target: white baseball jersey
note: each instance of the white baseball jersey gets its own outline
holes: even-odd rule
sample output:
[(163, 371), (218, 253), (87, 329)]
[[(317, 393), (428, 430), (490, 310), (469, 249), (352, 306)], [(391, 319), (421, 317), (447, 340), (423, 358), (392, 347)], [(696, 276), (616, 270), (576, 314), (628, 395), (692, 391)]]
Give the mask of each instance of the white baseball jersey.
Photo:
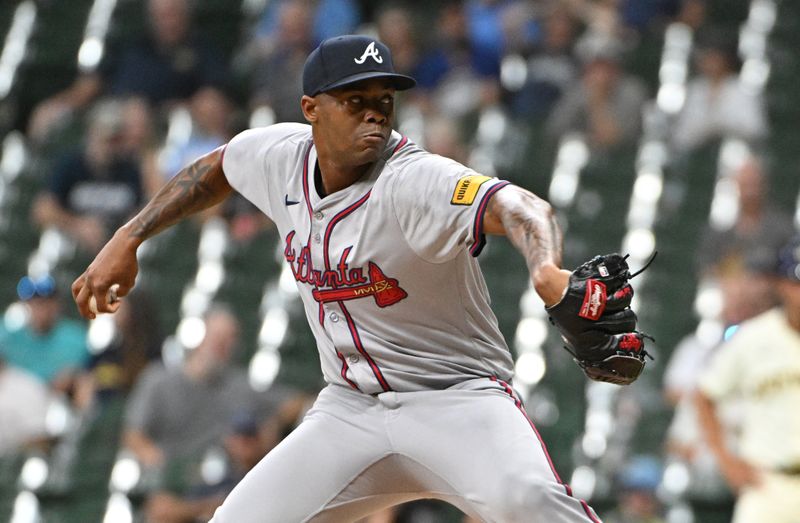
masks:
[(756, 521), (775, 523), (797, 523), (800, 510), (800, 476), (796, 475), (800, 462), (800, 417), (796, 416), (797, 406), (800, 401), (800, 334), (789, 325), (784, 310), (773, 309), (744, 322), (730, 340), (720, 347), (700, 383), (701, 390), (711, 398), (741, 397), (745, 406), (738, 452), (747, 461), (759, 468), (760, 482), (744, 487), (738, 496), (732, 523), (748, 523)]
[(222, 167), (230, 184), (274, 221), (284, 242), (284, 255), (294, 274), (318, 348), (326, 381), (347, 386), (368, 394), (443, 389), (476, 377), (512, 378), (512, 360), (489, 304), (489, 294), (475, 257), (483, 246), (482, 219), (489, 197), (508, 183), (480, 175), (454, 161), (426, 152), (394, 131), (381, 158), (361, 180), (333, 194), (320, 197), (315, 184), (316, 153), (309, 125), (284, 123), (246, 131), (235, 137), (225, 148)]
[(733, 337), (719, 349), (699, 384), (701, 390), (711, 398), (716, 399), (740, 395), (746, 404), (739, 447), (740, 454), (749, 462), (769, 470), (800, 466), (800, 417), (796, 414), (800, 400), (800, 334), (787, 323), (784, 312), (780, 309), (772, 309), (743, 323)]

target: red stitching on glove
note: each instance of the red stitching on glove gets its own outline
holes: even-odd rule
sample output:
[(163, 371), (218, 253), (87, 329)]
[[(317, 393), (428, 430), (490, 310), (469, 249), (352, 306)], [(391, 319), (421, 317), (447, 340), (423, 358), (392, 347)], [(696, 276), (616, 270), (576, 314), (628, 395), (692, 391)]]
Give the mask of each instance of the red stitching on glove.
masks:
[(621, 337), (619, 344), (620, 349), (629, 351), (638, 352), (642, 349), (643, 344), (641, 339), (637, 335), (633, 334), (626, 334)]
[(614, 293), (614, 295), (613, 295), (615, 299), (620, 300), (624, 298), (633, 293), (633, 290), (631, 286), (627, 285), (626, 286)]

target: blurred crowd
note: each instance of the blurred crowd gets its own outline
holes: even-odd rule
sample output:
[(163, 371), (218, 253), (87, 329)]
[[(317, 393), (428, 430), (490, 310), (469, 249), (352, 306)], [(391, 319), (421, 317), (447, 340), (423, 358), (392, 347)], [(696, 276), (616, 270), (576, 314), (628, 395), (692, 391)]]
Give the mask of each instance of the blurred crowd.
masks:
[[(672, 127), (671, 148), (684, 153), (722, 136), (736, 136), (758, 145), (768, 131), (761, 97), (742, 88), (737, 79), (736, 39), (707, 22), (704, 0), (548, 0), (453, 0), (422, 7), (411, 3), (370, 3), (351, 0), (284, 0), (267, 2), (261, 14), (243, 24), (240, 46), (227, 54), (194, 24), (187, 0), (148, 0), (146, 33), (111, 46), (100, 64), (81, 72), (70, 86), (35, 105), (27, 119), (27, 135), (35, 144), (63, 143), (63, 133), (74, 133), (76, 121), (85, 127), (85, 139), (68, 151), (57, 151), (47, 189), (35, 203), (33, 218), (41, 227), (58, 226), (89, 251), (96, 251), (109, 234), (176, 172), (199, 155), (220, 146), (245, 127), (280, 121), (302, 121), (298, 100), (302, 94), (299, 79), (306, 55), (325, 37), (355, 31), (372, 33), (392, 48), (398, 71), (417, 78), (418, 88), (405, 94), (399, 107), (398, 128), (429, 149), (532, 187), (544, 173), (499, 171), (474, 151), (482, 129), (474, 129), (480, 116), (497, 110), (511, 122), (505, 134), (524, 134), (531, 128), (544, 130), (533, 139), (555, 144), (565, 135), (580, 132), (596, 155), (636, 147), (642, 130), (642, 110), (653, 94), (644, 80), (628, 71), (627, 61), (641, 42), (659, 37), (668, 22), (681, 21), (700, 33), (695, 60), (695, 74), (688, 86), (684, 108)], [(239, 202), (217, 212), (234, 219), (253, 210)], [(236, 227), (246, 238), (254, 228)]]
[[(665, 400), (675, 412), (662, 455), (633, 456), (617, 479), (620, 495), (605, 521), (613, 523), (657, 523), (667, 521), (657, 490), (665, 466), (676, 459), (688, 464), (711, 499), (726, 500), (763, 480), (758, 470), (794, 466), (792, 481), (800, 479), (798, 443), (770, 442), (788, 447), (765, 463), (731, 451), (739, 437), (751, 446), (769, 444), (752, 435), (751, 395), (764, 406), (773, 391), (752, 392), (748, 365), (718, 358), (739, 327), (752, 338), (775, 336), (770, 346), (798, 350), (784, 356), (784, 380), (797, 386), (800, 370), (797, 321), (800, 256), (797, 244), (782, 252), (795, 232), (791, 214), (769, 203), (769, 166), (757, 152), (770, 131), (762, 96), (740, 85), (736, 36), (714, 27), (704, 0), (448, 0), (427, 3), (342, 0), (273, 0), (244, 21), (238, 47), (227, 53), (194, 22), (190, 0), (146, 0), (144, 32), (111, 46), (98, 66), (80, 72), (67, 88), (41, 101), (27, 116), (25, 133), (32, 145), (50, 153), (48, 177), (30, 212), (40, 230), (57, 228), (90, 256), (179, 169), (251, 125), (302, 120), (300, 75), (306, 55), (324, 38), (351, 32), (371, 33), (392, 48), (397, 71), (417, 78), (418, 88), (402, 94), (396, 121), (400, 130), (430, 150), (527, 187), (538, 187), (551, 173), (504, 171), (502, 160), (490, 163), (475, 151), (485, 132), (481, 117), (494, 112), (506, 118), (503, 139), (520, 132), (544, 151), (575, 132), (583, 136), (593, 157), (601, 158), (637, 147), (643, 130), (642, 112), (654, 97), (652, 80), (630, 71), (630, 58), (639, 47), (661, 39), (668, 23), (681, 22), (698, 35), (683, 108), (670, 124), (666, 143), (677, 158), (722, 137), (737, 137), (754, 150), (734, 174), (739, 213), (730, 228), (704, 230), (696, 257), (695, 275), (715, 281), (722, 294), (721, 330), (715, 338), (689, 333), (670, 354), (663, 381)], [(46, 416), (53, 401), (67, 402), (77, 412), (90, 412), (114, 398), (126, 403), (120, 438), (122, 447), (157, 478), (173, 467), (184, 471), (180, 489), (155, 480), (141, 501), (143, 518), (155, 522), (188, 522), (206, 519), (231, 487), (299, 422), (313, 394), (276, 383), (266, 391), (255, 390), (237, 359), (241, 328), (236, 313), (219, 303), (205, 313), (202, 341), (175, 363), (161, 357), (165, 334), (147, 291), (133, 292), (113, 317), (116, 335), (101, 353), (88, 349), (87, 325), (63, 311), (70, 306), (67, 284), (42, 275), (21, 277), (17, 291), (25, 321), (0, 325), (0, 455), (53, 445)], [(226, 219), (234, 240), (247, 243), (269, 224), (246, 202), (235, 199), (206, 214)], [(370, 523), (441, 521), (441, 506), (419, 503), (374, 516)], [(196, 470), (211, 451), (228, 465), (211, 480)], [(772, 469), (768, 478), (776, 493), (795, 492), (781, 483), (780, 472)], [(699, 423), (698, 410), (715, 423)], [(65, 139), (80, 128), (80, 140)]]

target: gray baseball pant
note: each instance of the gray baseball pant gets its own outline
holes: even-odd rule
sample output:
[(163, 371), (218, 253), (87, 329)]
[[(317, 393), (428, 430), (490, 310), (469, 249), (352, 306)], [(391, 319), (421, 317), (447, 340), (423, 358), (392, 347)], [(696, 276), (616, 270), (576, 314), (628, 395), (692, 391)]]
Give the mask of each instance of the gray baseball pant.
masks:
[(601, 523), (590, 507), (583, 501), (572, 497), (569, 487), (561, 483), (540, 438), (510, 386), (493, 378), (478, 378), (445, 390), (410, 392), (387, 392), (372, 396), (338, 385), (330, 385), (323, 390), (300, 426), (279, 444), (240, 482), (216, 511), (210, 523), (242, 523), (351, 522), (390, 506), (417, 499), (429, 498), (442, 499), (481, 521), (501, 523)]

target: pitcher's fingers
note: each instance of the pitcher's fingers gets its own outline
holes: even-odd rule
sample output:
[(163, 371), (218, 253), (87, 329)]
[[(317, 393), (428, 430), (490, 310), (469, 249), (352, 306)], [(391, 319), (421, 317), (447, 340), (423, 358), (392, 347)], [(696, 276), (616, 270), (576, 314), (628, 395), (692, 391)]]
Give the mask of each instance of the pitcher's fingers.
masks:
[(117, 311), (120, 305), (120, 298), (118, 294), (120, 286), (119, 284), (113, 284), (107, 288), (107, 292), (98, 292), (103, 290), (99, 287), (96, 296), (103, 299), (97, 299), (97, 311), (103, 313), (113, 313)]
[(79, 277), (74, 280), (71, 286), (71, 291), (73, 299), (77, 302), (78, 295), (85, 284), (85, 274), (81, 274)]
[(133, 284), (129, 285), (122, 283), (116, 283), (109, 289), (113, 288), (117, 299), (120, 299), (124, 297), (129, 294), (133, 287)]
[(91, 292), (88, 285), (84, 282), (74, 299), (78, 308), (80, 315), (87, 319), (95, 319), (95, 314), (90, 309), (89, 300), (91, 296)]

